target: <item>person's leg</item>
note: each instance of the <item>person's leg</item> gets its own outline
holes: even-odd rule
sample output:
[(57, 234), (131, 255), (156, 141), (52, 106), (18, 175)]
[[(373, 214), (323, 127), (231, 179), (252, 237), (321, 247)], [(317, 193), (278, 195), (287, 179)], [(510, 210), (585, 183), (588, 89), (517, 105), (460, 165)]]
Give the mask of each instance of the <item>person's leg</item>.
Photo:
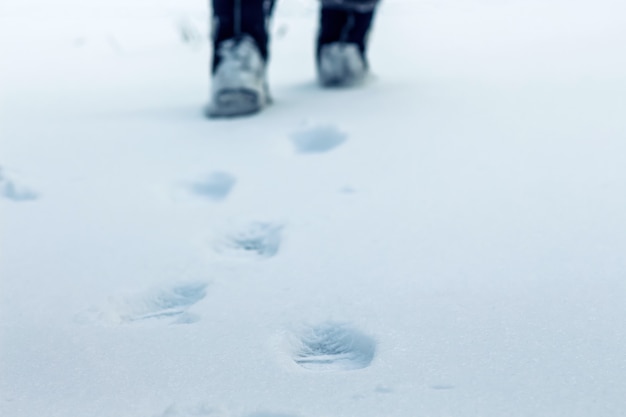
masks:
[(213, 60), (212, 67), (213, 72), (219, 64), (220, 59), (219, 52), (220, 47), (223, 42), (232, 39), (239, 40), (244, 37), (250, 37), (255, 43), (264, 60), (267, 60), (268, 54), (268, 42), (267, 21), (273, 8), (274, 0), (212, 0), (213, 26)]
[(267, 25), (274, 1), (270, 0), (212, 0), (213, 12), (213, 25), (212, 29), (213, 55), (211, 68), (212, 78), (212, 90), (211, 105), (208, 110), (209, 116), (216, 117), (236, 116), (254, 113), (262, 109), (269, 101), (266, 77), (266, 65), (268, 58), (268, 39)]
[(319, 80), (325, 86), (350, 85), (361, 81), (367, 73), (368, 68), (367, 57), (367, 42), (378, 0), (322, 0), (321, 5), (319, 30), (317, 39), (316, 52)]
[(318, 56), (322, 46), (339, 41), (344, 37), (344, 27), (346, 26), (348, 19), (348, 14), (345, 10), (325, 7), (322, 6), (320, 13), (316, 52)]

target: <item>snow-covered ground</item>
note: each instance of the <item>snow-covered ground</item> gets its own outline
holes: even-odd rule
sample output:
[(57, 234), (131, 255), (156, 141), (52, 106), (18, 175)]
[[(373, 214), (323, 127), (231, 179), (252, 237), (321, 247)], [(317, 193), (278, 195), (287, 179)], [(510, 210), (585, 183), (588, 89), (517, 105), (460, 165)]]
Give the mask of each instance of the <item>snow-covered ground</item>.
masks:
[(624, 0), (383, 0), (371, 41), (371, 61), (376, 78), (363, 89), (324, 91), (315, 86), (312, 50), (318, 9), (314, 0), (280, 0), (274, 21), (270, 82), (276, 104), (257, 117), (212, 122), (201, 115), (208, 96), (208, 7), (200, 0), (3, 0), (0, 6), (0, 411), (1, 417), (621, 417), (626, 415), (626, 36)]

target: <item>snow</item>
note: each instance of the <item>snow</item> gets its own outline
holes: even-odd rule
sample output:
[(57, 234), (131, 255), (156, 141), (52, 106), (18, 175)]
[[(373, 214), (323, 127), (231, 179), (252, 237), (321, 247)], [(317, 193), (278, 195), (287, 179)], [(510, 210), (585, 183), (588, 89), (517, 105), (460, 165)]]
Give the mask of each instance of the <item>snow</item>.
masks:
[(2, 417), (348, 417), (529, 417), (622, 417), (626, 412), (626, 167), (626, 71), (624, 3), (616, 0), (437, 1), (383, 0), (371, 41), (371, 63), (376, 77), (364, 87), (345, 90), (322, 90), (315, 85), (313, 54), (317, 7), (313, 0), (279, 0), (274, 21), (270, 83), (275, 103), (260, 115), (236, 120), (210, 121), (201, 114), (209, 94), (207, 3), (189, 0), (78, 1), (4, 0), (0, 6), (0, 411)]

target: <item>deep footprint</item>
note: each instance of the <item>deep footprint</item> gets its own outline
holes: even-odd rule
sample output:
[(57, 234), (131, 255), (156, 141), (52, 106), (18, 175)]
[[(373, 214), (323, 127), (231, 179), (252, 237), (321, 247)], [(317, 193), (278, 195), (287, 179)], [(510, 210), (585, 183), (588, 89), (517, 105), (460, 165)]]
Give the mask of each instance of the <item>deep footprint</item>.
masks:
[(344, 323), (326, 322), (316, 326), (308, 326), (297, 335), (299, 339), (293, 353), (293, 360), (303, 368), (314, 371), (343, 371), (361, 369), (369, 366), (375, 356), (376, 346), (374, 339), (364, 334), (350, 325)]
[(265, 222), (252, 222), (241, 228), (225, 235), (221, 239), (215, 243), (214, 248), (217, 253), (222, 255), (240, 258), (270, 258), (276, 255), (279, 251), (282, 239), (281, 235), (283, 226), (277, 223)]
[(319, 125), (297, 131), (291, 134), (291, 140), (295, 148), (298, 153), (321, 153), (329, 151), (344, 143), (347, 139), (348, 135), (340, 130), (335, 125)]
[(181, 284), (168, 288), (164, 288), (152, 291), (147, 293), (125, 298), (114, 302), (120, 320), (124, 323), (129, 323), (153, 319), (174, 319), (171, 323), (182, 324), (186, 324), (198, 321), (197, 317), (188, 313), (188, 309), (206, 296), (207, 283), (189, 283), (185, 284)]

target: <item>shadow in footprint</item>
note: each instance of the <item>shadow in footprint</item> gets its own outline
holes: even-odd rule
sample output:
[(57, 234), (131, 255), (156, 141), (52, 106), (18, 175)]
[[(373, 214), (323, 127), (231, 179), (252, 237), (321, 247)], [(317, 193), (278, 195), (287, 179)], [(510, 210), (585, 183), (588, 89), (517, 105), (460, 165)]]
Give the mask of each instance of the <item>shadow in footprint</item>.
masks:
[(300, 331), (297, 335), (297, 339), (293, 353), (293, 361), (305, 369), (316, 371), (343, 371), (361, 369), (369, 366), (375, 356), (376, 346), (374, 339), (364, 334), (347, 323), (325, 322), (315, 326), (308, 326)]
[(230, 193), (236, 182), (236, 178), (232, 175), (226, 172), (216, 171), (202, 179), (188, 184), (189, 192), (197, 196), (215, 201), (219, 201), (225, 199)]
[(0, 169), (0, 196), (12, 201), (19, 202), (31, 201), (36, 200), (39, 196), (37, 193), (25, 187), (17, 185), (14, 181), (6, 177), (1, 166)]
[(13, 201), (19, 202), (32, 201), (38, 199), (38, 194), (31, 190), (25, 188), (17, 187), (13, 182), (7, 182), (2, 185), (2, 190), (1, 194), (6, 198)]
[(319, 125), (317, 126), (309, 127), (295, 132), (291, 134), (290, 138), (295, 148), (296, 152), (301, 153), (321, 153), (329, 151), (339, 146), (347, 140), (348, 135), (340, 130), (335, 125)]
[(214, 244), (214, 248), (215, 252), (221, 255), (238, 258), (264, 259), (274, 257), (279, 251), (282, 239), (282, 233), (283, 225), (269, 222), (252, 222), (239, 229), (226, 234)]
[(206, 296), (207, 283), (187, 283), (165, 288), (161, 288), (144, 293), (124, 298), (120, 300), (113, 300), (117, 314), (121, 322), (128, 323), (153, 319), (175, 319), (170, 323), (177, 324), (188, 324), (198, 321), (200, 317), (187, 313), (188, 309)]

